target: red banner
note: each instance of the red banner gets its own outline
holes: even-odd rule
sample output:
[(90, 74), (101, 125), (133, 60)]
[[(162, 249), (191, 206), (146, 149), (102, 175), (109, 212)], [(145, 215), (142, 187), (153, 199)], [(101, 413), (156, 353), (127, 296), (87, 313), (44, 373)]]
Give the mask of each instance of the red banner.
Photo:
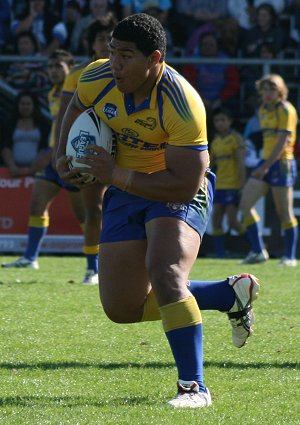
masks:
[[(22, 251), (26, 242), (31, 195), (34, 179), (31, 177), (12, 178), (9, 174), (8, 169), (0, 167), (0, 251), (10, 252), (15, 251)], [(50, 223), (49, 230), (42, 247), (42, 251), (55, 252), (81, 252), (82, 248), (82, 233), (79, 224), (72, 211), (66, 190), (61, 190), (59, 194), (53, 202), (50, 208)]]

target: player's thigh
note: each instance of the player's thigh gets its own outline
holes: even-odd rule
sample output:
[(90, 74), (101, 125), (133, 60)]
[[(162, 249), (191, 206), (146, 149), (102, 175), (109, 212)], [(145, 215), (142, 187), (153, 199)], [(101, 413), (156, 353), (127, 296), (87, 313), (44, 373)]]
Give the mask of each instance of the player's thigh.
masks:
[(291, 221), (294, 219), (293, 204), (293, 187), (292, 186), (288, 187), (272, 187), (272, 194), (277, 213), (282, 223), (286, 223)]
[(190, 272), (199, 252), (200, 242), (200, 235), (189, 225), (185, 222), (179, 219), (168, 217), (161, 217), (149, 221), (146, 225), (147, 239), (147, 246), (146, 265), (151, 284), (156, 294), (159, 305), (163, 305), (174, 302), (190, 295), (186, 284)]
[(34, 216), (40, 216), (47, 215), (50, 206), (52, 202), (59, 192), (60, 191), (60, 187), (54, 183), (50, 181), (42, 179), (35, 179), (32, 191), (31, 203), (30, 208), (30, 214)]
[(132, 322), (140, 320), (142, 314), (144, 302), (151, 288), (145, 266), (146, 246), (147, 248), (146, 240), (133, 240), (131, 241), (109, 242), (100, 244), (99, 265), (99, 285), (101, 302), (106, 313), (112, 320), (122, 322)]
[(67, 192), (69, 197), (72, 209), (76, 217), (80, 223), (84, 223), (85, 219), (85, 211), (83, 202), (82, 197), (80, 191), (72, 191), (68, 190)]
[(261, 180), (252, 178), (250, 177), (246, 183), (243, 189), (241, 199), (239, 205), (239, 210), (246, 214), (250, 212), (251, 208), (255, 205), (258, 200), (268, 192), (269, 186), (267, 183)]

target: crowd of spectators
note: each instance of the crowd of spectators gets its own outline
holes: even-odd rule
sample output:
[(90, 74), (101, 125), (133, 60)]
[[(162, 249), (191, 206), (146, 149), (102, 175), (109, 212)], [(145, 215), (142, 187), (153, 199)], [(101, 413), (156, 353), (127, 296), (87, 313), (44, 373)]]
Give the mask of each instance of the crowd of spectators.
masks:
[[(155, 14), (165, 27), (170, 37), (172, 48), (169, 55), (187, 54), (196, 37), (208, 29), (215, 32), (222, 41), (222, 49), (231, 56), (240, 55), (257, 55), (259, 47), (263, 42), (273, 43), (276, 48), (277, 54), (289, 47), (298, 48), (299, 40), (300, 0), (294, 0), (228, 0), (97, 0), (0, 0), (0, 45), (1, 53), (14, 53), (14, 48), (18, 34), (30, 30), (36, 39), (41, 54), (48, 55), (57, 47), (62, 47), (70, 50), (72, 54), (85, 54), (84, 33), (91, 21), (112, 11), (117, 20), (130, 14), (142, 12)], [(291, 28), (289, 33), (279, 25), (289, 16), (293, 16)]]
[[(0, 78), (19, 93), (25, 90), (35, 94), (45, 107), (50, 84), (45, 69), (45, 57), (58, 48), (64, 48), (79, 57), (88, 57), (86, 34), (89, 25), (93, 20), (111, 13), (118, 20), (132, 13), (143, 12), (153, 15), (160, 20), (166, 30), (168, 41), (168, 58), (177, 57), (208, 58), (260, 58), (265, 60), (288, 57), (298, 58), (300, 54), (300, 0), (159, 0), (0, 0), (0, 53), (6, 55), (17, 55), (23, 57), (23, 61), (0, 62)], [(209, 114), (214, 107), (225, 106), (232, 108), (234, 117), (239, 119), (242, 110), (246, 111), (246, 116), (250, 117), (258, 106), (254, 88), (255, 81), (261, 77), (262, 68), (255, 66), (241, 66), (227, 65), (223, 63), (192, 63), (184, 66), (175, 65), (197, 89), (203, 98)], [(243, 108), (239, 107), (241, 90), (243, 94)]]

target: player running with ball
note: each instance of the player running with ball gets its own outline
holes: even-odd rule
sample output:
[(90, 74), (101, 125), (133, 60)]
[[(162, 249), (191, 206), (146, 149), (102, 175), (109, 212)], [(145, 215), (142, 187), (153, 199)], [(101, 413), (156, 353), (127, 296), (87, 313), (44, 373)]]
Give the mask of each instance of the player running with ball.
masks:
[(188, 281), (189, 274), (196, 259), (212, 206), (215, 177), (210, 171), (207, 144), (205, 109), (199, 95), (185, 79), (165, 63), (166, 37), (161, 24), (154, 18), (145, 14), (137, 14), (128, 17), (117, 24), (112, 36), (109, 59), (93, 62), (81, 75), (77, 90), (72, 99), (63, 120), (58, 155), (57, 167), (62, 178), (80, 186), (82, 180), (75, 177), (78, 171), (86, 172), (84, 168), (68, 172), (67, 158), (64, 154), (69, 130), (76, 117), (85, 109), (92, 106), (101, 119), (114, 130), (117, 140), (117, 153), (114, 160), (104, 149), (95, 146), (92, 154), (81, 161), (92, 166), (90, 172), (109, 187), (105, 194), (103, 206), (103, 223), (100, 245), (99, 267), (101, 271), (99, 278), (101, 300), (106, 313), (111, 320), (120, 323), (161, 320), (178, 369), (178, 394), (168, 403), (174, 407), (204, 407), (211, 404), (211, 397), (203, 379), (203, 346), (201, 309), (217, 309), (228, 313), (232, 326), (233, 343), (240, 348), (251, 334), (254, 319), (251, 302), (258, 294), (258, 284), (255, 277), (247, 274), (229, 277), (221, 281)]

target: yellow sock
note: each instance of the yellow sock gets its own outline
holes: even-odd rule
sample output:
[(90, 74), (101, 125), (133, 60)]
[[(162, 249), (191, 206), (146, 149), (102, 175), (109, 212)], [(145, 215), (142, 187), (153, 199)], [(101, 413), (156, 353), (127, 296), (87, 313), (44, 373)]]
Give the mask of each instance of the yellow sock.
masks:
[(160, 308), (164, 331), (167, 332), (171, 330), (179, 329), (195, 325), (202, 323), (202, 318), (200, 310), (196, 300), (193, 296), (192, 296), (161, 307)]

